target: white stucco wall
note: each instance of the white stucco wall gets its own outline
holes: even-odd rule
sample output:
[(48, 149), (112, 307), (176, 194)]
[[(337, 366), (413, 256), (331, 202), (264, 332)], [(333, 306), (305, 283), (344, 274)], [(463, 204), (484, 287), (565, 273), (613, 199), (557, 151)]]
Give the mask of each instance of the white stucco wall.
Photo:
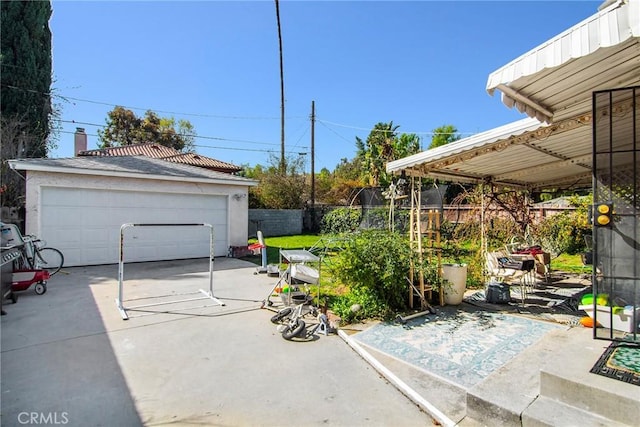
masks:
[[(248, 236), (248, 186), (243, 184), (239, 185), (219, 184), (152, 179), (144, 179), (104, 176), (28, 171), (26, 186), (26, 234), (41, 235), (41, 196), (43, 187), (53, 187), (133, 191), (224, 196), (228, 197), (228, 246), (234, 246), (247, 245)], [(180, 222), (180, 218), (176, 218), (176, 222)]]

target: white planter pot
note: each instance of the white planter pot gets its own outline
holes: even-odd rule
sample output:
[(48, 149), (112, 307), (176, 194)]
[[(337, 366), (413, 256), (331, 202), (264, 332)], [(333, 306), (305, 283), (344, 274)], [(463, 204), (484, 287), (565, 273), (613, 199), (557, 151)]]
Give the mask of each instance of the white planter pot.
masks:
[(448, 305), (457, 305), (461, 304), (463, 299), (466, 288), (467, 270), (467, 264), (442, 264), (444, 284), (444, 303)]

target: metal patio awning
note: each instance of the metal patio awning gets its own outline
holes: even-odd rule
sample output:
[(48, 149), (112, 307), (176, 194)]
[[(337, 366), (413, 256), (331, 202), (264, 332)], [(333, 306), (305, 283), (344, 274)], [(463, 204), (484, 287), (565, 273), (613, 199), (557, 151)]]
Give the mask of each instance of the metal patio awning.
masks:
[[(640, 86), (640, 0), (616, 0), (604, 4), (597, 13), (502, 67), (489, 76), (487, 90), (491, 95), (496, 89), (502, 91), (502, 101), (509, 107), (515, 106), (530, 117), (430, 150), (388, 163), (386, 172), (438, 178), (454, 182), (483, 183), (534, 190), (587, 188), (591, 186), (593, 113), (592, 108), (593, 92), (624, 87)], [(621, 97), (613, 101), (613, 110), (596, 112), (596, 120), (603, 120), (605, 116), (625, 117), (640, 100)], [(619, 157), (620, 166), (624, 168), (631, 159)]]
[[(533, 118), (527, 118), (429, 150), (388, 163), (386, 172), (399, 174), (403, 172), (408, 175), (438, 178), (449, 181), (467, 183), (490, 183), (494, 185), (534, 190), (549, 188), (585, 188), (591, 186), (591, 114), (586, 115), (551, 125), (546, 125)], [(586, 141), (589, 143), (576, 143), (576, 141)]]
[(591, 110), (591, 93), (595, 91), (640, 85), (640, 0), (618, 0), (607, 3), (595, 14), (514, 60), (489, 75), (486, 90), (493, 95), (496, 89), (502, 92), (502, 102), (510, 108), (514, 107), (531, 117), (550, 123), (579, 115)]

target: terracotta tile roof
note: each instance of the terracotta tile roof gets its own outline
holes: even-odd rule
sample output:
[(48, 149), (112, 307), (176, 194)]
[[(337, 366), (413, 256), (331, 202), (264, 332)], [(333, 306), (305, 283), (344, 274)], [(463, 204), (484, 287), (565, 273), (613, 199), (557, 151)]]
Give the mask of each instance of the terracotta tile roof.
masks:
[(181, 153), (176, 155), (165, 157), (163, 157), (164, 160), (196, 166), (203, 167), (214, 170), (236, 172), (241, 170), (241, 168), (235, 165), (204, 156), (194, 153)]
[(172, 162), (195, 166), (226, 173), (234, 173), (242, 170), (238, 166), (194, 153), (183, 153), (172, 148), (153, 143), (140, 143), (125, 146), (113, 147), (91, 150), (80, 151), (77, 155), (82, 157), (125, 156), (143, 156), (161, 159)]

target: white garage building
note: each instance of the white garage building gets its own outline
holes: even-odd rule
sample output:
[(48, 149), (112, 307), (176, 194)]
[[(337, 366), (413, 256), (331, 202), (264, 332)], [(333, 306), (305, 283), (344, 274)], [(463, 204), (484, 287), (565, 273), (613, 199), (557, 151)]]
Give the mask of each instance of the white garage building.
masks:
[[(12, 170), (26, 171), (26, 233), (36, 235), (63, 252), (66, 266), (79, 266), (117, 263), (119, 258), (120, 229), (122, 224), (212, 224), (214, 231), (214, 256), (226, 256), (230, 246), (246, 246), (248, 235), (248, 187), (258, 184), (254, 181), (233, 175), (141, 156), (124, 156), (120, 157), (79, 157), (59, 159), (22, 159), (9, 161)], [(124, 235), (124, 253), (126, 262), (168, 260), (207, 257), (210, 251), (209, 240), (211, 230), (207, 227), (179, 227), (155, 226), (126, 228)]]

